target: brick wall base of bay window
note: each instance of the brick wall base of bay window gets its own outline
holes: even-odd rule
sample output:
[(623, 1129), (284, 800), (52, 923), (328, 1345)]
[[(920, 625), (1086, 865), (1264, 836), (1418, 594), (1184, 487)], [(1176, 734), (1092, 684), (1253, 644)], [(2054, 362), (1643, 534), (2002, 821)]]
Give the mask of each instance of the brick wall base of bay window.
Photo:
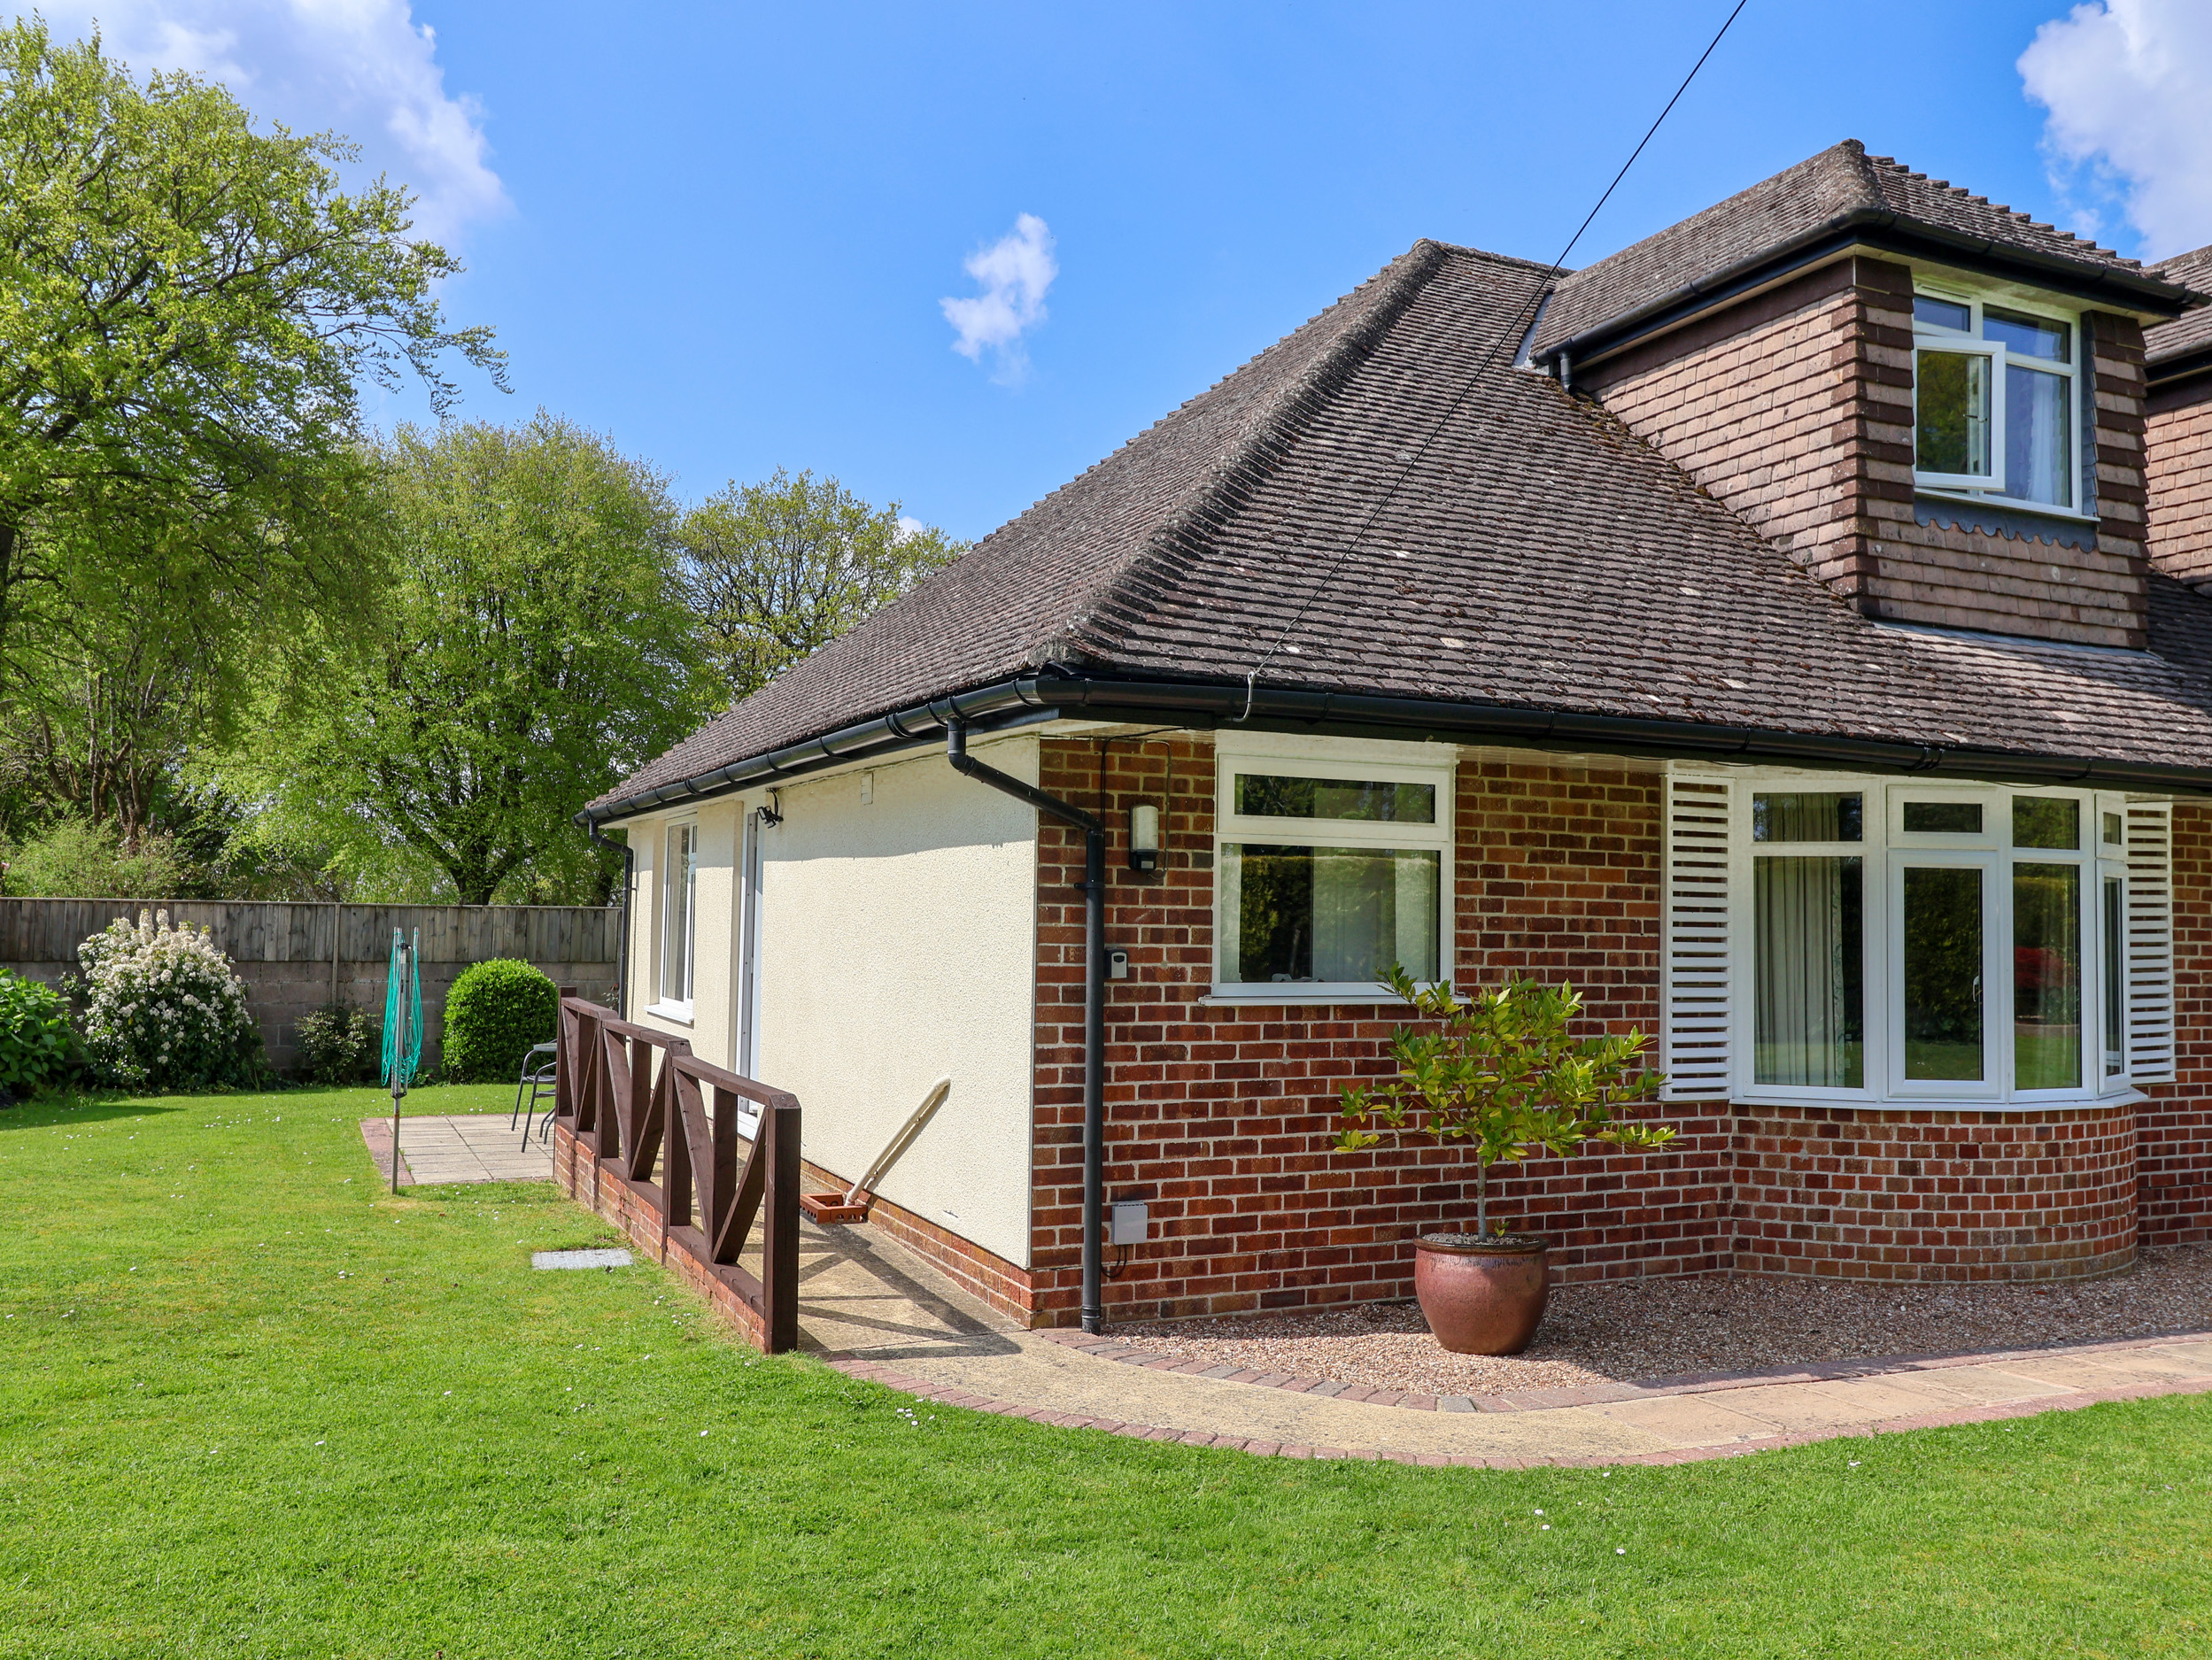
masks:
[(2092, 1278), (2124, 1270), (2137, 1258), (2137, 1123), (2132, 1106), (1988, 1113), (1807, 1107), (1736, 1108), (1733, 1205), (1734, 1265), (1738, 1271), (1872, 1281), (2039, 1281)]

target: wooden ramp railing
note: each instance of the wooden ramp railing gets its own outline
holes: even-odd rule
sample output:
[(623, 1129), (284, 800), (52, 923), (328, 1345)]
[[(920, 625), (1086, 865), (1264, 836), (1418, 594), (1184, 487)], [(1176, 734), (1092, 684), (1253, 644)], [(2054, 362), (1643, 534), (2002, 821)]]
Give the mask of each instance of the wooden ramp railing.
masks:
[[(798, 1254), (800, 1184), (800, 1111), (795, 1097), (707, 1063), (691, 1054), (686, 1039), (625, 1022), (603, 1007), (569, 996), (561, 1000), (556, 1055), (556, 1136), (565, 1131), (570, 1144), (559, 1162), (562, 1178), (576, 1197), (587, 1178), (592, 1188), (587, 1201), (605, 1215), (610, 1201), (633, 1239), (650, 1232), (664, 1262), (680, 1252), (694, 1279), (730, 1294), (754, 1317), (743, 1322), (766, 1353), (797, 1347)], [(756, 1219), (762, 1224), (762, 1270), (757, 1276), (740, 1262)]]

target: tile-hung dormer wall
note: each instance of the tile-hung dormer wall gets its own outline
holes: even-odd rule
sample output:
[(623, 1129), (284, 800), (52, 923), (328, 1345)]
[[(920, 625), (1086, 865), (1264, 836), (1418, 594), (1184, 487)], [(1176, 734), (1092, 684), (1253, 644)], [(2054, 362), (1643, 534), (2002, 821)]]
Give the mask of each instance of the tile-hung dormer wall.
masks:
[(1574, 371), (1575, 390), (1589, 393), (1865, 614), (1883, 620), (2139, 650), (2146, 643), (2143, 344), (2138, 323), (2067, 299), (1860, 253), (1842, 258)]
[(2212, 582), (2212, 365), (2191, 375), (2154, 379), (2146, 405), (2151, 562), (2160, 572), (2200, 588)]

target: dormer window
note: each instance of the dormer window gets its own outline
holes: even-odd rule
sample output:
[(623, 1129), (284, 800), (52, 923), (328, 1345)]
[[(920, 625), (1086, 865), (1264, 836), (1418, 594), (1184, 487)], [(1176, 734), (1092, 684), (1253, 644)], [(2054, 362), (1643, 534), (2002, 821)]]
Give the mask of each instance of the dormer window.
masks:
[(2077, 317), (2042, 313), (1969, 294), (1922, 288), (1914, 299), (1915, 484), (1923, 490), (1960, 491), (2070, 512), (2077, 510)]

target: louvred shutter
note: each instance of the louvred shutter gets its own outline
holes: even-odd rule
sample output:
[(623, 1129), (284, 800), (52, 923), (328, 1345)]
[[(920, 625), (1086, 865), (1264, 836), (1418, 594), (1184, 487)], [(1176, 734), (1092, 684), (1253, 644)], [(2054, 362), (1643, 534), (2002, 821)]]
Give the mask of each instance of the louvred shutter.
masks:
[(1662, 992), (1664, 1097), (1674, 1100), (1718, 1099), (1729, 1093), (1734, 1016), (1731, 910), (1732, 785), (1727, 779), (1670, 774), (1666, 796)]
[(2172, 812), (2170, 803), (2131, 801), (2127, 808), (2127, 917), (2126, 964), (2128, 1070), (2131, 1083), (2169, 1082), (2175, 1077), (2176, 1046), (2172, 891)]

